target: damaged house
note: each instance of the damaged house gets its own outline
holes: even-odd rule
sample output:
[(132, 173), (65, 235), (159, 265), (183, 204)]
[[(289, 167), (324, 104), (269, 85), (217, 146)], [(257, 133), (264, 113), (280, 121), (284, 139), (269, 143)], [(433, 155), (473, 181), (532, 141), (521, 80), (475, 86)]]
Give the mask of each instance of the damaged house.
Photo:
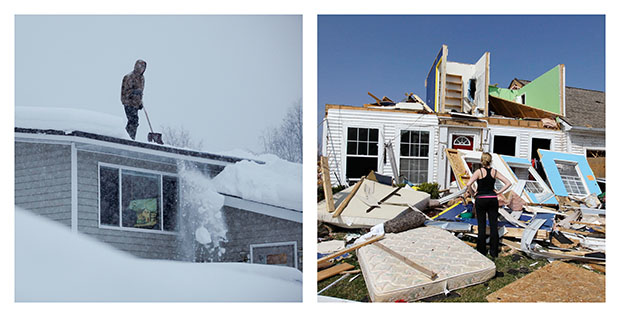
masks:
[[(371, 171), (390, 176), (398, 183), (406, 181), (410, 183), (437, 182), (442, 189), (454, 188), (458, 177), (451, 169), (447, 149), (485, 151), (533, 162), (534, 167), (540, 160), (538, 150), (546, 150), (586, 155), (593, 164), (597, 179), (604, 181), (605, 134), (604, 129), (604, 93), (565, 86), (565, 66), (559, 65), (530, 82), (516, 79), (505, 89), (490, 84), (490, 53), (486, 52), (473, 64), (448, 61), (448, 47), (443, 45), (431, 66), (426, 79), (426, 99), (410, 94), (401, 102), (395, 102), (386, 97), (380, 99), (369, 93), (377, 102), (362, 106), (326, 104), (323, 125), (322, 153), (329, 158), (332, 185), (355, 183)], [(479, 162), (467, 161), (469, 167)]]
[[(81, 233), (109, 244), (118, 249), (143, 258), (196, 261), (245, 262), (284, 265), (301, 269), (302, 235), (302, 218), (301, 207), (247, 197), (211, 184), (227, 169), (245, 162), (257, 167), (264, 166), (263, 162), (150, 143), (129, 140), (123, 130), (124, 122), (117, 122), (103, 115), (73, 109), (69, 112), (41, 108), (33, 110), (17, 107), (16, 112), (15, 143), (15, 205), (56, 221), (70, 228), (72, 232)], [(193, 172), (186, 180), (183, 171), (191, 168)], [(82, 118), (67, 125), (65, 118)], [(256, 176), (248, 173), (239, 177), (251, 178)], [(229, 184), (228, 188), (233, 188), (240, 184)]]

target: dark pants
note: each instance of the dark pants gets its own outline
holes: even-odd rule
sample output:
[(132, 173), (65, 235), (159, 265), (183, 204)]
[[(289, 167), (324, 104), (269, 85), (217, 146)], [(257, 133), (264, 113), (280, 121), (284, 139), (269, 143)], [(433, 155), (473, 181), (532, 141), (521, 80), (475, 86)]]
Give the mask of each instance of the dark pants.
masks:
[(138, 125), (139, 125), (138, 121), (139, 119), (138, 114), (138, 110), (136, 107), (130, 106), (124, 106), (126, 114), (128, 121), (126, 126), (126, 130), (130, 137), (134, 140), (136, 135)]
[(475, 208), (478, 227), (477, 250), (484, 255), (487, 255), (486, 244), (486, 216), (488, 215), (489, 219), (490, 233), (490, 255), (497, 258), (499, 251), (498, 220), (498, 202), (497, 198), (477, 198), (475, 201)]

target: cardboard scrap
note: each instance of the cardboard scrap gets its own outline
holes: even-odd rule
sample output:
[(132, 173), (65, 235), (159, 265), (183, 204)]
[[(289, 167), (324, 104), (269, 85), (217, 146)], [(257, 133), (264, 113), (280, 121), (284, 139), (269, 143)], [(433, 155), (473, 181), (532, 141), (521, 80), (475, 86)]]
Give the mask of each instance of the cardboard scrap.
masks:
[(577, 266), (559, 261), (555, 261), (535, 271), (491, 294), (485, 298), (490, 302), (605, 302), (605, 276), (587, 270)]

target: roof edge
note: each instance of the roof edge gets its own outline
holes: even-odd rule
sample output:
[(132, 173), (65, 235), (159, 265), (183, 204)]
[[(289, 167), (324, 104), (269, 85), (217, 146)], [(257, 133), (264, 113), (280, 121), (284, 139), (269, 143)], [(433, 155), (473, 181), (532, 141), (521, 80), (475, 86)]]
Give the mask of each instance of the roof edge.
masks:
[(260, 164), (264, 164), (264, 162), (255, 160), (209, 153), (192, 150), (176, 148), (147, 143), (140, 142), (102, 135), (80, 131), (74, 131), (68, 132), (51, 129), (39, 129), (15, 127), (14, 132), (19, 133), (34, 134), (32, 135), (40, 134), (60, 136), (75, 137), (83, 138), (135, 147), (170, 153), (180, 155), (200, 158), (231, 163), (235, 163), (244, 160), (253, 161)]

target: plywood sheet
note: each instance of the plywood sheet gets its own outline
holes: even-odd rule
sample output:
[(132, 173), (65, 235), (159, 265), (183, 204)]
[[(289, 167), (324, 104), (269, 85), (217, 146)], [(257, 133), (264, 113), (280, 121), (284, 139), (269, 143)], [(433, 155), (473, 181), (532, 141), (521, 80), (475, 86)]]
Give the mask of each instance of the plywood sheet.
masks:
[(538, 270), (533, 272), (495, 292), (487, 296), (488, 302), (605, 302), (605, 276), (600, 274), (595, 273), (574, 265), (558, 261), (555, 261)]

